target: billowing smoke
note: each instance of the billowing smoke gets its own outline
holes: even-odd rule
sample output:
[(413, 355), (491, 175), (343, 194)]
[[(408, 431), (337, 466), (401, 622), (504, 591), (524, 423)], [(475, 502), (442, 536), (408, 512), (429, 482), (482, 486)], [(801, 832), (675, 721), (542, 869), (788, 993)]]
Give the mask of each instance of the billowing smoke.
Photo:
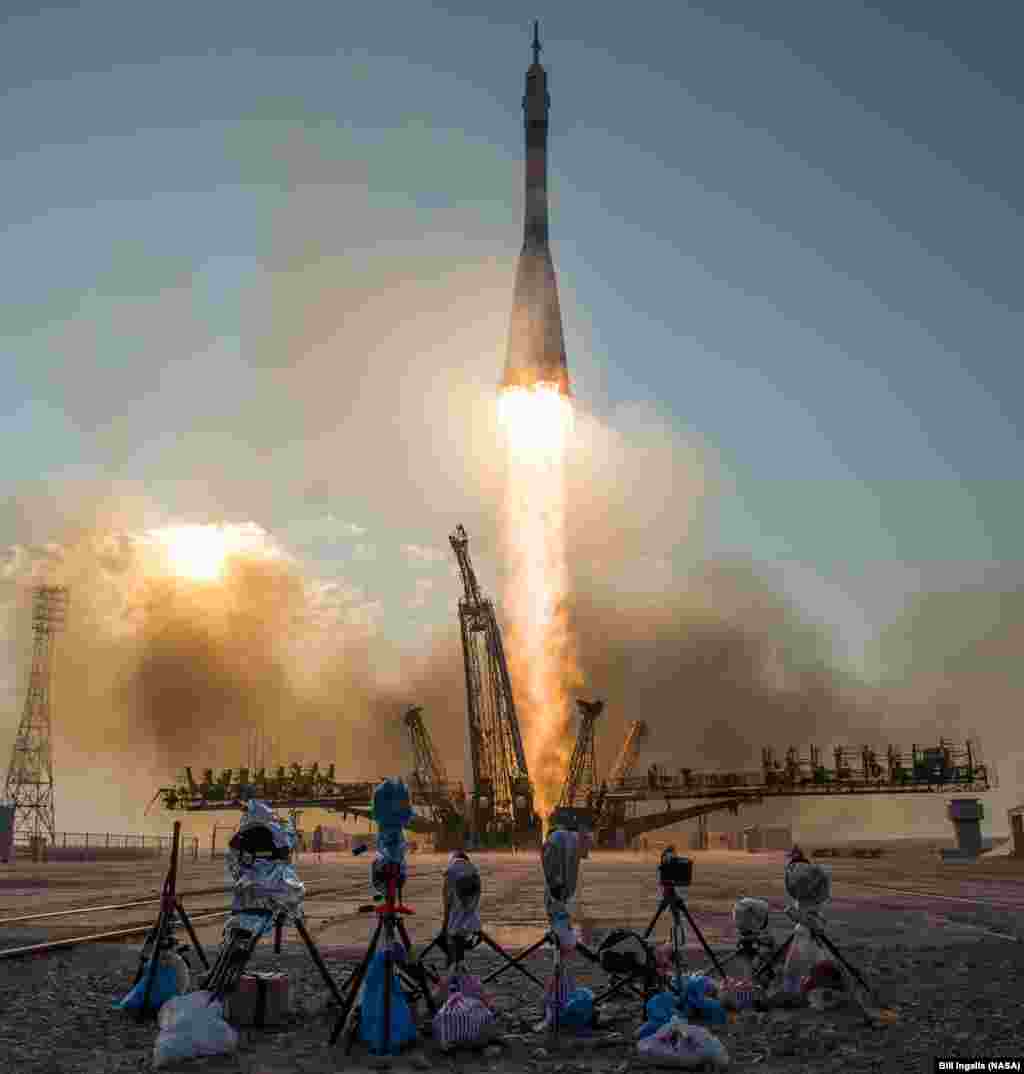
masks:
[(19, 667), (28, 670), (31, 583), (66, 584), (70, 590), (69, 614), (56, 651), (53, 691), (60, 828), (113, 823), (119, 817), (136, 828), (145, 802), (185, 764), (201, 768), (235, 767), (258, 758), (250, 749), (258, 728), (267, 764), (344, 760), (346, 771), (392, 771), (400, 742), (400, 702), (376, 670), (388, 661), (384, 643), (367, 630), (332, 586), (310, 581), (264, 531), (251, 524), (217, 529), (227, 551), (214, 579), (205, 577), (202, 557), (191, 565), (201, 576), (191, 577), (167, 557), (159, 531), (113, 535), (101, 529), (80, 531), (65, 542), (40, 549), (18, 547), (10, 556), (5, 574), (18, 585), (7, 609)]

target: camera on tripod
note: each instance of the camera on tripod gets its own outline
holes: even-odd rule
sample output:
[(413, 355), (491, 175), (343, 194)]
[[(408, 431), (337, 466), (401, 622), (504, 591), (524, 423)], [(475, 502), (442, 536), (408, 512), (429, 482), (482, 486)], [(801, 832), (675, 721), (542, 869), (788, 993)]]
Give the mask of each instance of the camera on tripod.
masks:
[(675, 855), (674, 848), (669, 847), (662, 853), (658, 869), (659, 881), (665, 887), (688, 886), (692, 883), (693, 871), (693, 863), (691, 859)]

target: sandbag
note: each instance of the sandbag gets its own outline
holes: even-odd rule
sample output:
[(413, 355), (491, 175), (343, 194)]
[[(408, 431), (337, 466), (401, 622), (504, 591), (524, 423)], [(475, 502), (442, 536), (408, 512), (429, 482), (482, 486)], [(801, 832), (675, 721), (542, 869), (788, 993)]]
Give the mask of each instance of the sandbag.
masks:
[(560, 1015), (559, 1026), (571, 1030), (582, 1030), (591, 1028), (594, 1022), (594, 996), (592, 990), (585, 988), (576, 988), (569, 993), (564, 1009)]
[(453, 991), (433, 1019), (434, 1038), (444, 1047), (451, 1047), (460, 1044), (470, 1044), (479, 1043), (486, 1032), (495, 1023), (495, 1015), (481, 1000), (458, 991)]
[(725, 1009), (717, 999), (718, 987), (714, 980), (702, 974), (692, 974), (685, 980), (685, 1002), (688, 1016), (715, 1024), (723, 1024), (728, 1020)]
[(691, 1025), (675, 1015), (653, 1034), (637, 1042), (637, 1050), (641, 1058), (656, 1066), (684, 1069), (698, 1067), (710, 1062), (717, 1068), (724, 1068), (728, 1066), (729, 1059), (727, 1051), (720, 1041), (703, 1027)]
[[(179, 994), (178, 972), (175, 964), (162, 960), (158, 962), (147, 1005), (151, 1010), (158, 1011), (170, 1000)], [(115, 1009), (126, 1010), (133, 1013), (138, 1012), (142, 1007), (145, 996), (146, 982), (149, 970), (149, 960), (143, 966), (142, 975), (139, 980), (127, 994), (113, 1005)]]
[(183, 1060), (201, 1057), (235, 1053), (238, 1045), (238, 1032), (223, 1019), (223, 1004), (219, 1000), (210, 1004), (211, 992), (200, 991), (171, 999), (163, 1006), (158, 1017), (160, 1031), (155, 1042), (153, 1065), (158, 1068)]
[[(371, 962), (363, 988), (360, 1021), (360, 1039), (367, 1044), (373, 1054), (381, 1054), (381, 1040), (383, 1035), (384, 1015), (385, 952), (378, 951)], [(403, 1047), (416, 1039), (416, 1031), (410, 1008), (393, 967), (391, 977), (389, 1030), (386, 1054), (398, 1054)]]
[(726, 1010), (744, 1010), (753, 1007), (762, 994), (760, 989), (750, 978), (742, 977), (731, 977), (724, 980), (720, 988), (718, 997), (719, 1001)]

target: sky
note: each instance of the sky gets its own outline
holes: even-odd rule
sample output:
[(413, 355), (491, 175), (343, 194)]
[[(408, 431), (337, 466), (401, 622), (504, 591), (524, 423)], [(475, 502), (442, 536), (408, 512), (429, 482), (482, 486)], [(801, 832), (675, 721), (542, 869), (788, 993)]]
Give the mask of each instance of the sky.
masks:
[(494, 3), (240, 3), (152, 5), (96, 0), (86, 5), (7, 2), (0, 44), (0, 364), (0, 549), (57, 541), (75, 496), (134, 504), (132, 519), (256, 521), (342, 594), (348, 611), (409, 645), (452, 617), (457, 594), (446, 536), (458, 521), (479, 534), (484, 578), (496, 577), (486, 399), (499, 378), (522, 215), (522, 90), (532, 17), (540, 17), (552, 102), (550, 140), (551, 235), (577, 404), (642, 451), (692, 452), (704, 491), (698, 522), (680, 502), (693, 494), (685, 466), (656, 472), (667, 483), (635, 494), (660, 498), (676, 512), (636, 537), (637, 560), (693, 557), (751, 562), (834, 640), (841, 659), (871, 676), (873, 641), (922, 592), (1019, 583), (1024, 528), (1020, 440), (1024, 165), (1019, 5), (924, 2), (765, 5), (752, 0), (630, 5), (570, 1), (530, 10)]

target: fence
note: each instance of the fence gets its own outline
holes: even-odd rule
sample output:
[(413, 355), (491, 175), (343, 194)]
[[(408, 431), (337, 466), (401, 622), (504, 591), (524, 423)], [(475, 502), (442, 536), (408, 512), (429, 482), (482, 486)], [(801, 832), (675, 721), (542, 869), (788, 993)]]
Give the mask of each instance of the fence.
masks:
[[(22, 854), (28, 853), (33, 860), (89, 860), (162, 856), (169, 854), (172, 840), (170, 836), (138, 834), (92, 833), (57, 832), (51, 844), (44, 839), (18, 839), (15, 844)], [(196, 859), (199, 853), (199, 837), (183, 837), (181, 841), (181, 854)]]

